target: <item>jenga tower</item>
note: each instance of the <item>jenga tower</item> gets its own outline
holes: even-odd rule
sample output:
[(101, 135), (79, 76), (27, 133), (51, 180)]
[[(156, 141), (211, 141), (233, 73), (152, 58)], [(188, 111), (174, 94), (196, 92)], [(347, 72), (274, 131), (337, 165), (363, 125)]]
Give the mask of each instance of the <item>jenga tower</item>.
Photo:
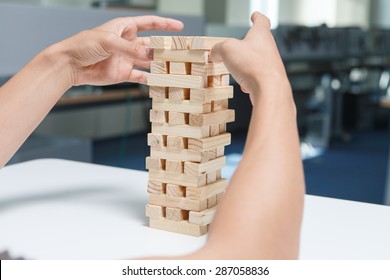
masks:
[(148, 186), (149, 200), (146, 206), (146, 214), (149, 218), (150, 227), (189, 235), (198, 236), (205, 234), (216, 210), (216, 206), (220, 200), (228, 184), (227, 180), (221, 178), (221, 170), (225, 165), (224, 147), (230, 144), (231, 136), (226, 130), (226, 123), (234, 121), (234, 110), (228, 109), (228, 99), (233, 97), (233, 87), (229, 85), (229, 74), (223, 63), (210, 63), (209, 58), (209, 52), (213, 45), (227, 39), (223, 38), (172, 36), (163, 37), (151, 37), (151, 46), (154, 50), (154, 59), (151, 64), (151, 72), (148, 76), (149, 94), (153, 100), (150, 115), (153, 130), (148, 135), (148, 144), (151, 148), (151, 156), (146, 158), (146, 167), (149, 171), (149, 179)]

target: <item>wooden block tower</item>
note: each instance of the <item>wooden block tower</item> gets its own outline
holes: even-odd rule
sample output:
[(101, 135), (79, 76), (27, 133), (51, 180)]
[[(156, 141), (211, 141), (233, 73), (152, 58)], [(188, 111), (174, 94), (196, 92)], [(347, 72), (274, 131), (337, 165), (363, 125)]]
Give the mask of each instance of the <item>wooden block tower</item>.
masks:
[(149, 94), (152, 99), (152, 108), (150, 112), (151, 131), (148, 135), (148, 144), (151, 148), (151, 154), (146, 159), (146, 167), (149, 171), (148, 191), (149, 199), (146, 208), (146, 214), (149, 218), (150, 227), (195, 236), (199, 236), (205, 234), (216, 210), (216, 206), (220, 200), (228, 184), (227, 180), (221, 178), (221, 170), (225, 165), (224, 147), (230, 144), (231, 136), (226, 130), (226, 123), (233, 122), (235, 117), (234, 110), (228, 109), (228, 99), (233, 97), (233, 87), (229, 85), (229, 74), (223, 63), (210, 63), (209, 58), (209, 52), (213, 45), (227, 39), (223, 38), (175, 36), (164, 36), (162, 37), (151, 37), (151, 47), (154, 51), (154, 58), (151, 64), (151, 72), (148, 76)]

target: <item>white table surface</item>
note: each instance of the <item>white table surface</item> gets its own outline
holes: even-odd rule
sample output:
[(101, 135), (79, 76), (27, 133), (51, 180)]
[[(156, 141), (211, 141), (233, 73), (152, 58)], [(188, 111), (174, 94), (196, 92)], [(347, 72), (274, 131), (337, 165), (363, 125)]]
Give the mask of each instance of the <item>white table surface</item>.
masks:
[[(144, 208), (147, 198), (146, 188), (147, 176), (146, 172), (54, 159), (42, 159), (8, 166), (0, 170), (0, 251), (7, 249), (14, 255), (37, 259), (115, 259), (162, 255), (175, 255), (190, 252), (203, 245), (207, 237), (193, 237), (152, 229), (146, 226), (147, 220), (144, 215)], [(390, 207), (307, 195), (305, 202), (305, 210), (301, 242), (301, 259), (390, 259)]]

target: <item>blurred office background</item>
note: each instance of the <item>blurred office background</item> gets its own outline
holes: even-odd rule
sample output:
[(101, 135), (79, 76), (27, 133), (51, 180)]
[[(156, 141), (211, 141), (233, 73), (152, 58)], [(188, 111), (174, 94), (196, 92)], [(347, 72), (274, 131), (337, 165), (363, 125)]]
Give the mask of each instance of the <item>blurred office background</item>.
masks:
[[(167, 15), (183, 20), (186, 25), (183, 34), (242, 38), (250, 25), (249, 17), (252, 11), (260, 10), (272, 20), (273, 33), (289, 76), (298, 110), (298, 123), (307, 184), (307, 193), (312, 194), (381, 204), (385, 202), (386, 193), (389, 146), (388, 120), (390, 108), (390, 61), (390, 1), (382, 0), (239, 0), (125, 0), (119, 1), (73, 0), (0, 0), (0, 84), (5, 82), (39, 51), (50, 44), (86, 28), (90, 28), (118, 16), (149, 14)], [(150, 128), (148, 119), (151, 102), (148, 97), (147, 87), (134, 84), (122, 84), (113, 86), (101, 87), (84, 86), (69, 90), (15, 156), (9, 164), (42, 157), (54, 157), (143, 170), (149, 149), (146, 143), (146, 135)], [(239, 160), (243, 149), (250, 116), (250, 103), (246, 95), (241, 93), (239, 86), (232, 81), (235, 88), (235, 97), (230, 102), (230, 107), (236, 109), (236, 122), (228, 127), (233, 136), (233, 142), (226, 150), (229, 164), (225, 171), (226, 176), (230, 176)], [(145, 32), (144, 36), (162, 34), (157, 32)], [(258, 67), (262, 67), (262, 62), (258, 60)]]

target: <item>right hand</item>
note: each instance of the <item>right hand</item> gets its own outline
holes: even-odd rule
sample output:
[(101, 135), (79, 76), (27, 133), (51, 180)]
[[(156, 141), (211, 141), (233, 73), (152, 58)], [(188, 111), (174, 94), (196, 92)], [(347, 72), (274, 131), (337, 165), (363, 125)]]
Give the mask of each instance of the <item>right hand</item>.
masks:
[(270, 30), (270, 20), (259, 12), (254, 12), (251, 17), (253, 24), (243, 40), (233, 39), (229, 39), (214, 46), (211, 51), (211, 60), (214, 62), (224, 62), (230, 73), (241, 87), (244, 92), (249, 93), (253, 105), (259, 99), (258, 96), (263, 92), (270, 92), (266, 89), (275, 85), (289, 85), (285, 69), (274, 40)]

